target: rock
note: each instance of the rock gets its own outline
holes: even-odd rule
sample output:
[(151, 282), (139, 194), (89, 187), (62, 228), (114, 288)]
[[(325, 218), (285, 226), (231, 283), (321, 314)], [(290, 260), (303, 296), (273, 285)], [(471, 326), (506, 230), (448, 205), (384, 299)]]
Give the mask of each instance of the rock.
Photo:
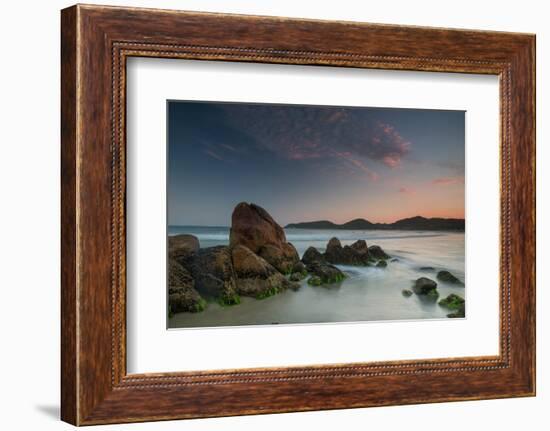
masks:
[(351, 246), (345, 246), (343, 247), (338, 239), (334, 237), (328, 242), (324, 256), (325, 260), (331, 264), (352, 265), (358, 265), (363, 266), (369, 264), (369, 254), (366, 242), (361, 240), (357, 241)]
[[(328, 264), (318, 263), (313, 263), (307, 266), (308, 271), (314, 276), (316, 276), (321, 280), (321, 284), (330, 284), (339, 282), (343, 281), (346, 277), (346, 275), (336, 267), (332, 265)], [(309, 285), (310, 283), (311, 277), (308, 281)]]
[(325, 263), (325, 260), (323, 256), (317, 249), (313, 247), (309, 247), (305, 252), (303, 256), (302, 257), (302, 261), (306, 266), (313, 263)]
[(465, 300), (461, 296), (454, 294), (449, 294), (447, 297), (439, 301), (439, 305), (447, 308), (451, 310), (459, 310), (461, 306), (465, 305)]
[(299, 261), (293, 266), (292, 271), (293, 274), (298, 273), (306, 275), (307, 273), (307, 269), (304, 263), (300, 261)]
[(389, 261), (392, 262), (397, 262), (400, 260), (397, 258), (393, 258)]
[(315, 286), (319, 286), (323, 284), (323, 283), (320, 277), (314, 275), (309, 278), (307, 282), (310, 285)]
[(365, 240), (357, 240), (357, 241), (353, 243), (350, 247), (354, 249), (356, 251), (361, 253), (368, 254), (368, 248), (367, 244)]
[(169, 295), (168, 299), (169, 313), (190, 312), (196, 312), (203, 311), (206, 306), (206, 302), (194, 288), (194, 281), (190, 273), (174, 259), (169, 259), (168, 283)]
[(233, 268), (235, 273), (237, 289), (237, 293), (244, 296), (249, 296), (261, 299), (271, 296), (284, 290), (290, 286), (290, 282), (279, 272), (274, 267), (261, 257), (255, 254), (245, 246), (239, 245), (232, 248), (232, 254)]
[(192, 258), (189, 263), (188, 267), (195, 281), (195, 288), (205, 299), (214, 299), (223, 305), (229, 305), (238, 304), (240, 301), (237, 291), (236, 278), (234, 273), (230, 248), (226, 246), (218, 246), (200, 249)]
[(438, 296), (437, 287), (437, 283), (431, 279), (424, 277), (420, 277), (422, 278), (417, 279), (412, 289), (417, 295), (421, 295)]
[(464, 318), (465, 316), (465, 303), (463, 303), (463, 304), (459, 306), (459, 308), (455, 311), (446, 315), (449, 318)]
[(291, 273), (292, 269), (297, 262), (299, 262), (299, 257), (297, 251), (291, 243), (283, 243), (280, 248), (273, 245), (267, 245), (260, 248), (257, 254), (268, 262), (280, 272), (286, 274)]
[(280, 271), (284, 273), (289, 273), (294, 264), (299, 261), (299, 257), (294, 247), (286, 241), (286, 237), (283, 228), (275, 222), (266, 210), (255, 204), (242, 202), (235, 207), (232, 216), (232, 223), (230, 233), (230, 246), (235, 247), (238, 245), (244, 245), (254, 253), (258, 254)]
[(304, 272), (295, 272), (290, 275), (289, 280), (294, 282), (298, 282), (302, 280), (307, 277), (307, 272), (303, 273)]
[(372, 258), (376, 259), (381, 260), (389, 259), (391, 257), (389, 255), (385, 253), (383, 249), (379, 246), (377, 245), (373, 245), (368, 248), (369, 254)]
[(419, 268), (419, 271), (435, 271), (435, 268), (430, 266), (424, 266)]
[(376, 265), (377, 268), (386, 268), (388, 264), (387, 263), (385, 260), (380, 260)]
[(175, 259), (181, 262), (187, 260), (189, 257), (198, 252), (200, 245), (198, 238), (192, 235), (182, 234), (183, 235), (168, 236), (168, 250), (169, 258)]
[(402, 295), (406, 297), (408, 297), (412, 296), (413, 292), (411, 290), (407, 289), (403, 289), (402, 291)]
[(437, 279), (441, 281), (453, 284), (463, 284), (460, 280), (448, 271), (442, 270), (444, 271), (439, 271), (437, 274)]

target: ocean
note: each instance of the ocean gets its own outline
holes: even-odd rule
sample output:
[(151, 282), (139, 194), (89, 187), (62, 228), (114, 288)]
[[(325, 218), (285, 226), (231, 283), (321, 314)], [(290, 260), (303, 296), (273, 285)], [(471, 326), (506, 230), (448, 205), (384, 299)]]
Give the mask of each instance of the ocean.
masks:
[[(349, 276), (341, 283), (327, 286), (311, 287), (304, 280), (298, 292), (289, 290), (262, 300), (244, 297), (238, 306), (224, 307), (211, 303), (205, 311), (198, 313), (179, 313), (169, 318), (168, 328), (179, 328), (225, 326), (351, 322), (394, 320), (443, 319), (450, 311), (431, 301), (426, 301), (415, 295), (404, 297), (401, 293), (403, 289), (410, 289), (415, 279), (425, 276), (437, 281), (441, 299), (453, 292), (465, 298), (465, 287), (440, 282), (436, 280), (437, 270), (448, 270), (461, 280), (465, 281), (465, 232), (374, 230), (363, 231), (353, 230), (285, 229), (287, 240), (293, 244), (301, 257), (308, 247), (313, 246), (323, 253), (330, 238), (337, 237), (343, 245), (349, 245), (359, 239), (366, 240), (367, 245), (380, 245), (395, 261), (389, 260), (387, 268), (363, 267), (336, 265)], [(201, 248), (229, 244), (229, 227), (169, 226), (168, 235), (186, 233), (198, 236)], [(420, 267), (432, 267), (436, 270), (421, 270)]]

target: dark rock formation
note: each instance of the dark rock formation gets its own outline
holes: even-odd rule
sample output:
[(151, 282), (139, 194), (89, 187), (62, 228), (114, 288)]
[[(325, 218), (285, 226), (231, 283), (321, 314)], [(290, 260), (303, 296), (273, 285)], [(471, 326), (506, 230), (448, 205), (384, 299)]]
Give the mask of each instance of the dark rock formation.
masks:
[(223, 305), (231, 305), (239, 303), (240, 299), (237, 293), (236, 279), (233, 267), (230, 248), (226, 246), (218, 246), (201, 249), (193, 256), (189, 262), (188, 267), (195, 281), (195, 288), (202, 296), (208, 299), (214, 299)]
[(385, 260), (380, 260), (376, 265), (377, 268), (386, 268), (388, 264), (387, 263)]
[(259, 299), (271, 296), (284, 290), (290, 286), (290, 282), (270, 264), (261, 257), (255, 254), (249, 249), (242, 245), (238, 245), (232, 248), (232, 255), (233, 267), (236, 279), (237, 291), (240, 295), (255, 297)]
[(203, 311), (206, 306), (206, 302), (194, 288), (194, 281), (190, 273), (174, 259), (169, 259), (168, 283), (169, 287), (169, 297), (168, 301), (170, 313), (189, 312), (196, 312)]
[(296, 262), (299, 261), (299, 256), (292, 244), (288, 243), (283, 229), (274, 220), (267, 211), (257, 205), (243, 202), (235, 207), (232, 216), (232, 223), (230, 233), (230, 246), (234, 247), (238, 245), (242, 245), (248, 248), (254, 253), (258, 254), (282, 273), (289, 273)]
[(441, 281), (453, 284), (463, 284), (460, 280), (448, 271), (442, 270), (444, 271), (439, 271), (437, 274), (437, 279)]
[(200, 245), (198, 238), (192, 235), (182, 234), (183, 235), (168, 236), (168, 250), (169, 258), (175, 259), (179, 262), (184, 261), (194, 254), (198, 252)]
[(349, 246), (342, 247), (340, 241), (336, 238), (332, 238), (327, 245), (324, 257), (326, 261), (332, 264), (351, 265), (355, 265), (364, 266), (369, 264), (369, 252), (365, 240), (360, 240)]
[[(329, 284), (336, 283), (342, 281), (346, 278), (345, 274), (336, 267), (332, 265), (328, 264), (314, 262), (308, 265), (307, 268), (310, 274), (317, 277), (321, 280), (321, 284)], [(311, 280), (312, 276), (308, 281), (309, 284), (312, 284)]]
[(437, 291), (437, 283), (431, 279), (424, 277), (420, 277), (422, 278), (417, 279), (412, 289), (418, 295), (435, 296), (439, 295)]
[(463, 303), (457, 310), (451, 313), (447, 314), (447, 317), (450, 318), (464, 318), (465, 316), (465, 303)]
[(406, 297), (408, 297), (412, 296), (413, 292), (411, 290), (407, 289), (403, 289), (402, 291), (402, 295)]
[(306, 266), (313, 263), (324, 263), (325, 261), (324, 257), (323, 256), (317, 249), (313, 247), (309, 247), (305, 252), (303, 256), (302, 257), (302, 261)]
[(369, 256), (373, 258), (379, 260), (383, 260), (388, 259), (391, 257), (389, 255), (385, 253), (383, 249), (379, 246), (377, 245), (373, 245), (369, 247), (368, 246)]

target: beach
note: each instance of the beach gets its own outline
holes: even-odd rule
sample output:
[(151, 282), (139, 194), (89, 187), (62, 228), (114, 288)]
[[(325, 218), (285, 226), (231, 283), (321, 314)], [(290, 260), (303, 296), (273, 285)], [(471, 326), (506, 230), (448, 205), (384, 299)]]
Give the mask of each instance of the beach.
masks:
[[(174, 313), (168, 320), (168, 328), (187, 328), (279, 324), (324, 323), (429, 319), (445, 319), (449, 310), (419, 295), (407, 297), (402, 294), (403, 289), (410, 289), (417, 278), (424, 277), (436, 280), (437, 271), (448, 270), (460, 280), (465, 281), (465, 232), (380, 230), (285, 229), (286, 239), (295, 246), (300, 258), (308, 247), (316, 247), (322, 254), (330, 238), (337, 237), (343, 246), (350, 245), (358, 240), (365, 240), (369, 246), (379, 244), (390, 257), (387, 267), (335, 265), (348, 276), (342, 282), (319, 286), (310, 286), (305, 279), (300, 282), (301, 286), (298, 290), (287, 290), (261, 300), (242, 296), (240, 305), (222, 306), (216, 303), (209, 303), (207, 308), (199, 313)], [(229, 227), (169, 226), (167, 235), (189, 234), (197, 237), (202, 248), (229, 244)], [(441, 299), (452, 293), (466, 297), (465, 286), (439, 281), (437, 288)]]

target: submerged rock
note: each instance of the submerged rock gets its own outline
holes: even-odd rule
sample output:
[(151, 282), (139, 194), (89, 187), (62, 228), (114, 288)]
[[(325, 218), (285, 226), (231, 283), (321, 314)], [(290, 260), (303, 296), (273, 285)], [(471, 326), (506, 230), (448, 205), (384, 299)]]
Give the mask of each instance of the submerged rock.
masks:
[(384, 260), (380, 260), (376, 265), (377, 268), (386, 268), (388, 265), (386, 261)]
[(464, 303), (455, 311), (446, 315), (449, 318), (464, 318), (465, 316), (465, 303)]
[(417, 269), (420, 271), (435, 271), (435, 268), (430, 266), (423, 266)]
[(274, 267), (261, 257), (255, 254), (248, 248), (242, 245), (238, 245), (232, 249), (232, 254), (233, 268), (235, 273), (237, 289), (237, 293), (244, 296), (251, 296), (257, 298), (263, 298), (271, 296), (284, 290), (290, 286), (290, 282), (279, 272)]
[(194, 254), (198, 252), (200, 245), (198, 238), (193, 235), (185, 234), (168, 236), (168, 250), (169, 258), (178, 260), (180, 262), (185, 261)]
[(406, 297), (409, 297), (413, 295), (413, 292), (411, 290), (407, 289), (403, 289), (402, 291), (402, 295)]
[(422, 278), (417, 279), (414, 284), (412, 290), (418, 295), (423, 295), (425, 296), (436, 297), (440, 295), (437, 291), (437, 283), (431, 279), (424, 277), (420, 277)]
[(223, 305), (229, 305), (238, 304), (240, 301), (237, 291), (236, 279), (233, 267), (230, 248), (226, 246), (218, 246), (201, 249), (192, 257), (188, 267), (195, 281), (195, 288), (202, 296), (208, 299), (214, 299)]
[(372, 258), (376, 259), (381, 260), (389, 259), (390, 257), (380, 246), (376, 245), (371, 245), (373, 246), (368, 247), (369, 254)]
[[(313, 263), (307, 266), (308, 270), (312, 275), (317, 277), (321, 280), (321, 284), (330, 284), (339, 282), (345, 279), (346, 275), (336, 267), (332, 265), (328, 264), (318, 263)], [(313, 284), (310, 281), (312, 277), (308, 281), (309, 284)]]
[(439, 301), (439, 305), (447, 308), (451, 310), (459, 310), (461, 306), (465, 305), (465, 300), (461, 296), (454, 294), (449, 294), (447, 297)]
[(451, 273), (449, 271), (443, 270), (444, 271), (439, 271), (437, 274), (437, 279), (441, 281), (453, 284), (463, 284), (460, 280)]
[(294, 264), (300, 260), (297, 251), (291, 244), (287, 242), (283, 228), (277, 224), (267, 211), (261, 207), (252, 203), (248, 203), (242, 202), (235, 207), (232, 216), (232, 223), (230, 231), (230, 246), (235, 248), (238, 244), (245, 246), (255, 253), (259, 255), (281, 272), (286, 273), (290, 272)]
[(194, 281), (190, 273), (174, 259), (169, 259), (168, 284), (169, 293), (168, 302), (170, 313), (189, 312), (199, 312), (204, 310), (206, 306), (206, 302), (194, 288)]
[(322, 254), (315, 248), (310, 246), (305, 252), (303, 256), (302, 257), (302, 261), (306, 266), (315, 263), (325, 263), (325, 260)]

